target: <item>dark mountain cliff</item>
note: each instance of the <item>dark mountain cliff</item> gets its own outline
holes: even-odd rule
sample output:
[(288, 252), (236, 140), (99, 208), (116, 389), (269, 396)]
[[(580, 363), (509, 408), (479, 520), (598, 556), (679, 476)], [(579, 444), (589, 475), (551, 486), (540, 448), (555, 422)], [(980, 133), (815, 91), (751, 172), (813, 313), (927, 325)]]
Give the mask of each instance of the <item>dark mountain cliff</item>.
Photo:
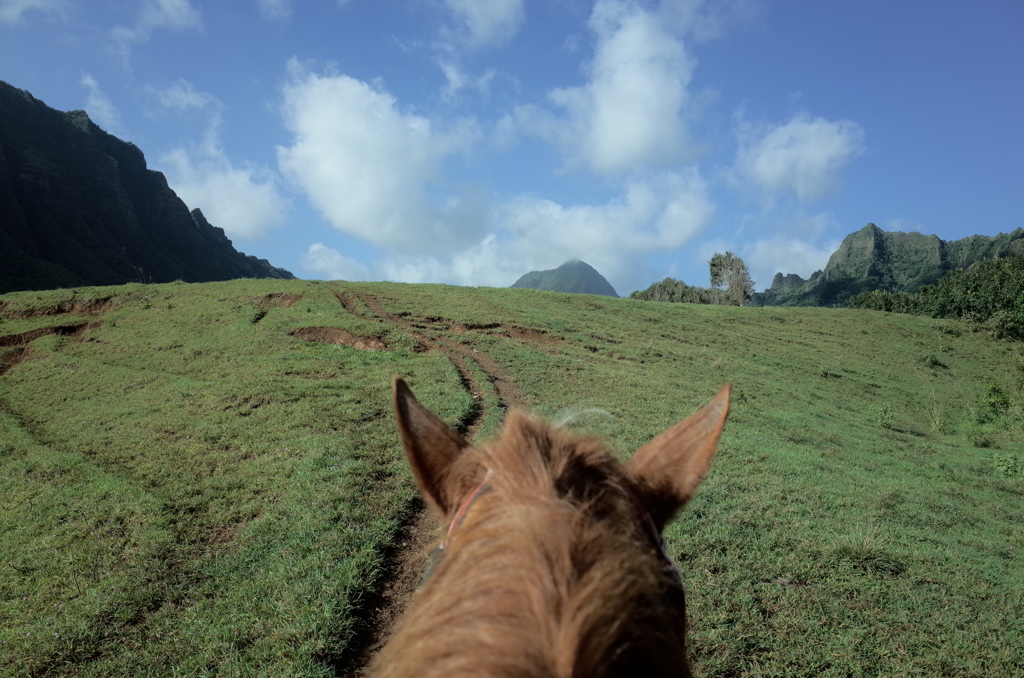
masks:
[(0, 292), (86, 285), (120, 284), (135, 281), (169, 282), (177, 279), (200, 282), (238, 278), (293, 278), (292, 273), (236, 251), (222, 229), (210, 225), (198, 209), (192, 210), (170, 189), (162, 173), (147, 169), (145, 158), (138, 148), (103, 131), (83, 111), (61, 112), (50, 108), (27, 92), (0, 82)]
[(934, 235), (925, 235), (915, 232), (885, 232), (870, 222), (863, 228), (847, 236), (838, 249), (830, 258), (824, 270), (815, 272), (807, 281), (795, 274), (776, 273), (770, 288), (758, 296), (763, 305), (842, 306), (853, 295), (874, 290), (916, 293), (925, 285), (934, 284), (951, 269), (964, 268), (984, 259), (1024, 254), (1024, 229), (1017, 229), (1011, 233), (992, 236), (973, 236), (953, 241), (944, 241)]
[(511, 287), (555, 291), (571, 293), (579, 293), (618, 297), (617, 293), (607, 280), (595, 269), (584, 262), (577, 260), (570, 260), (555, 269), (529, 272), (518, 279)]

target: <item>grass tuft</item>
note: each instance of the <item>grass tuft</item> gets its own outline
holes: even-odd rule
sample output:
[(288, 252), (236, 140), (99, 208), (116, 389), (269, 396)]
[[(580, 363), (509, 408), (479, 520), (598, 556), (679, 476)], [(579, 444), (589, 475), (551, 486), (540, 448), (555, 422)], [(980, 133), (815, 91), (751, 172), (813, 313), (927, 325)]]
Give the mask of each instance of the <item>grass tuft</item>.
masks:
[(857, 531), (836, 539), (832, 549), (832, 554), (835, 559), (849, 563), (863, 570), (895, 576), (903, 573), (906, 569), (905, 563), (886, 548), (886, 544), (875, 531)]

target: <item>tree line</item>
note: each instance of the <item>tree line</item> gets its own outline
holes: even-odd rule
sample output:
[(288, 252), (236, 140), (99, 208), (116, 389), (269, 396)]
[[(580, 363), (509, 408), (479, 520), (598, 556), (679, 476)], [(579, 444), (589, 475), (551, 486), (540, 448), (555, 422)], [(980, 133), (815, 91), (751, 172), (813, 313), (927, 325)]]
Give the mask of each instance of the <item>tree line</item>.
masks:
[[(848, 302), (848, 308), (875, 310), (965, 320), (989, 327), (1000, 337), (1024, 339), (1024, 255), (980, 260), (968, 268), (950, 271), (934, 285), (924, 285), (918, 293), (894, 292), (875, 290), (852, 296)], [(709, 263), (710, 288), (691, 286), (680, 280), (668, 277), (644, 290), (632, 292), (631, 298), (656, 301), (743, 306), (753, 296), (753, 283), (743, 260), (732, 252), (715, 254)]]
[(997, 259), (987, 259), (977, 262), (967, 269), (957, 269), (949, 272), (936, 284), (922, 287), (919, 293), (872, 291), (853, 296), (847, 304), (851, 308), (877, 310), (965, 320), (985, 325), (993, 329), (997, 336), (1024, 339), (1024, 257), (1015, 256)]
[(635, 299), (670, 302), (743, 306), (752, 296), (754, 291), (753, 284), (746, 265), (740, 257), (729, 251), (725, 253), (715, 253), (709, 263), (710, 279), (710, 288), (705, 288), (689, 285), (670, 276), (641, 291), (634, 291), (630, 296)]

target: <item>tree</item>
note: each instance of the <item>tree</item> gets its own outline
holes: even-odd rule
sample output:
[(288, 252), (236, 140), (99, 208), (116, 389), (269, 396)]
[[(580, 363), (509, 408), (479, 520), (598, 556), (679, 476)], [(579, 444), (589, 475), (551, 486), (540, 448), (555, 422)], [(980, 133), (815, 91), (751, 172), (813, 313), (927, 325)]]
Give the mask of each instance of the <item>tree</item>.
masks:
[(741, 306), (753, 296), (754, 286), (746, 265), (741, 258), (728, 250), (725, 254), (715, 253), (709, 263), (712, 289), (725, 289), (725, 296), (730, 304)]

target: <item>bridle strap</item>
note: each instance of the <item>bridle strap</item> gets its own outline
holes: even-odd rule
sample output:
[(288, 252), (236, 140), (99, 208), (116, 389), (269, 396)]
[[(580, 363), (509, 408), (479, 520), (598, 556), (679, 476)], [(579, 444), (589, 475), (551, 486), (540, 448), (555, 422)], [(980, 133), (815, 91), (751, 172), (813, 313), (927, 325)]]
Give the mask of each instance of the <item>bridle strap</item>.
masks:
[(421, 586), (427, 582), (442, 559), (454, 534), (464, 521), (470, 507), (479, 497), (490, 490), (489, 481), (493, 473), (489, 468), (481, 482), (466, 498), (459, 507), (448, 526), (445, 537), (441, 542), (430, 554), (430, 564), (422, 579)]
[(682, 587), (682, 580), (680, 572), (667, 553), (667, 544), (642, 501), (628, 485), (626, 489), (636, 509), (649, 541), (654, 548), (662, 562), (664, 571), (669, 574), (675, 583)]
[(476, 499), (490, 489), (488, 483), (493, 473), (491, 469), (488, 469), (481, 482), (467, 497), (460, 506), (449, 525), (447, 530), (445, 539), (439, 548), (445, 548), (455, 532), (465, 519), (469, 509)]

